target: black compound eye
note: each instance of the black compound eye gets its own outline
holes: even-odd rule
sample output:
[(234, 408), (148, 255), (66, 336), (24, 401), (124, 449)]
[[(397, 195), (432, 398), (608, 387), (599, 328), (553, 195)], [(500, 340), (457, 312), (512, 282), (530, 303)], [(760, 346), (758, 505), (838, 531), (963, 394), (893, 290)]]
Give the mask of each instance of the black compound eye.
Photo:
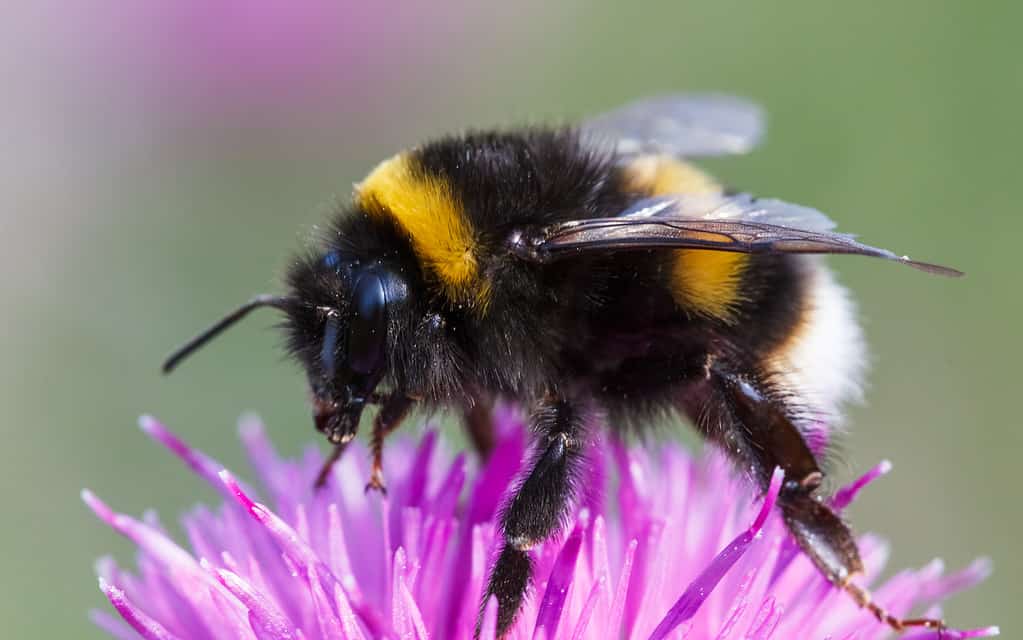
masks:
[(325, 324), (323, 339), (320, 351), (320, 358), (323, 369), (328, 379), (333, 379), (336, 372), (336, 365), (335, 352), (338, 340), (339, 322), (336, 314), (329, 315)]
[(355, 373), (367, 375), (377, 372), (383, 361), (386, 332), (386, 311), (387, 297), (382, 279), (374, 273), (366, 273), (359, 279), (353, 292), (352, 303), (352, 318), (349, 326), (348, 349), (348, 366)]

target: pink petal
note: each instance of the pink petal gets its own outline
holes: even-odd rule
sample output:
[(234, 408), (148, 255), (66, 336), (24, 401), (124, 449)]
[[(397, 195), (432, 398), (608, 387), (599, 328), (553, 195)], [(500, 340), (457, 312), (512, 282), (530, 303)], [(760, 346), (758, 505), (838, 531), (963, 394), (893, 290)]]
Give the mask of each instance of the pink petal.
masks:
[(583, 607), (576, 620), (576, 627), (572, 634), (572, 640), (582, 640), (591, 619), (598, 598), (606, 587), (607, 581), (607, 575), (603, 574), (592, 586), (588, 594)]
[(650, 640), (662, 640), (677, 626), (692, 617), (731, 567), (739, 560), (759, 533), (772, 509), (779, 493), (785, 472), (778, 467), (773, 473), (771, 482), (762, 506), (754, 521), (748, 529), (735, 538), (689, 586), (650, 636)]
[(139, 428), (156, 441), (164, 446), (212, 486), (218, 489), (222, 487), (217, 475), (224, 466), (202, 453), (190, 447), (152, 416), (144, 415), (139, 418)]
[(496, 640), (497, 615), (498, 611), (498, 602), (496, 596), (491, 596), (487, 601), (482, 618), (479, 640)]
[(315, 569), (311, 566), (307, 566), (306, 582), (309, 586), (309, 590), (314, 609), (314, 612), (320, 633), (320, 637), (324, 640), (344, 640), (344, 634), (340, 620), (334, 613), (333, 606), (315, 573)]
[(839, 511), (845, 509), (858, 495), (861, 490), (879, 478), (889, 473), (893, 466), (891, 462), (887, 460), (883, 460), (878, 464), (852, 483), (836, 492), (831, 501), (832, 506)]
[(631, 584), (631, 578), (638, 542), (635, 538), (628, 543), (623, 564), (611, 609), (608, 627), (609, 633), (620, 634), (626, 600)]
[(93, 609), (89, 611), (89, 617), (92, 623), (108, 634), (112, 636), (117, 640), (138, 640), (138, 634), (121, 619), (116, 618), (107, 612)]
[(554, 638), (561, 616), (562, 611), (575, 570), (577, 559), (581, 546), (583, 534), (582, 528), (577, 526), (562, 548), (548, 581), (541, 603), (534, 629), (534, 639), (539, 638), (540, 632), (545, 633), (547, 638)]
[(349, 640), (366, 640), (355, 614), (343, 590), (340, 585), (335, 585), (334, 590), (334, 594), (335, 602), (344, 635)]
[(295, 626), (284, 613), (280, 611), (272, 600), (259, 592), (234, 572), (210, 567), (221, 584), (231, 593), (248, 609), (250, 622), (254, 631), (264, 636), (282, 640), (291, 640), (294, 636)]
[(99, 584), (100, 588), (117, 611), (145, 640), (177, 640), (177, 636), (170, 633), (161, 625), (147, 615), (127, 599), (122, 591), (100, 579)]

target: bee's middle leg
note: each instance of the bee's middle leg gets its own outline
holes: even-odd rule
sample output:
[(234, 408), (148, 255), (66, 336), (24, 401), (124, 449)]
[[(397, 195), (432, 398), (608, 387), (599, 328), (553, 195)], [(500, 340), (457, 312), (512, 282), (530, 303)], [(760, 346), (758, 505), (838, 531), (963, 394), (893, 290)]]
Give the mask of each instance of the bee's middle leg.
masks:
[(531, 419), (537, 445), (530, 471), (501, 515), (502, 549), (491, 572), (481, 607), (480, 618), (477, 623), (476, 636), (480, 633), (482, 610), (490, 596), (496, 596), (498, 604), (498, 637), (502, 636), (514, 622), (523, 602), (532, 574), (532, 566), (528, 551), (533, 546), (546, 540), (560, 529), (574, 501), (577, 475), (582, 466), (585, 418), (573, 403), (550, 396), (534, 412)]

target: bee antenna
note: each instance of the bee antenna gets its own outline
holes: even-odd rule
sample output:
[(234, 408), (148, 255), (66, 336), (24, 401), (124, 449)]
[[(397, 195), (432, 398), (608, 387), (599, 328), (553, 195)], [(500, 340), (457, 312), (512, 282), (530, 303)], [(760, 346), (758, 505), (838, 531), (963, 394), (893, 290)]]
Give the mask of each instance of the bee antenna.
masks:
[(292, 299), (285, 297), (266, 294), (256, 296), (227, 314), (215, 323), (194, 337), (174, 351), (167, 357), (162, 366), (162, 373), (167, 374), (174, 370), (180, 362), (247, 315), (253, 310), (262, 307), (272, 307), (285, 311)]

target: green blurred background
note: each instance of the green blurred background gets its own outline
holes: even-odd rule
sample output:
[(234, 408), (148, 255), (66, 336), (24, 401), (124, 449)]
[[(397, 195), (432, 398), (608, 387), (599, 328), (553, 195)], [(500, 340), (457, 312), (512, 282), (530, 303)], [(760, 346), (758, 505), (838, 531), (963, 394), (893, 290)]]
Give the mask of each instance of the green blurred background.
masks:
[(85, 619), (87, 608), (103, 604), (90, 564), (103, 553), (130, 559), (129, 546), (90, 516), (77, 497), (85, 485), (130, 514), (155, 506), (167, 522), (210, 492), (134, 427), (138, 413), (152, 412), (194, 444), (239, 471), (245, 469), (233, 423), (249, 408), (263, 414), (280, 449), (291, 454), (313, 439), (301, 373), (280, 358), (268, 313), (242, 325), (168, 379), (157, 372), (168, 349), (251, 293), (275, 290), (286, 258), (376, 161), (431, 134), (476, 125), (572, 118), (655, 92), (718, 89), (763, 102), (771, 119), (767, 144), (751, 156), (709, 163), (727, 182), (818, 207), (866, 240), (965, 269), (969, 277), (955, 282), (868, 260), (834, 259), (832, 264), (857, 295), (875, 360), (867, 406), (854, 410), (837, 473), (841, 480), (887, 456), (896, 472), (868, 492), (851, 513), (859, 529), (877, 531), (893, 541), (893, 567), (917, 566), (938, 555), (956, 569), (978, 555), (991, 555), (996, 571), (988, 583), (948, 604), (946, 618), (958, 625), (1000, 624), (1007, 638), (1019, 631), (1020, 511), (1018, 462), (1023, 437), (1018, 420), (1020, 277), (1018, 247), (1023, 225), (1018, 203), (1023, 75), (1019, 31), (1023, 4), (923, 1), (891, 3), (569, 2), (552, 9), (538, 2), (489, 6), (455, 3), (386, 14), (354, 3), (308, 3), (293, 20), (286, 3), (249, 19), (239, 2), (132, 3), (109, 0), (85, 9), (52, 2), (9, 11), (0, 30), (5, 91), (0, 107), (0, 271), (5, 329), (0, 336), (0, 405), (3, 409), (0, 617), (4, 637), (100, 637)]

